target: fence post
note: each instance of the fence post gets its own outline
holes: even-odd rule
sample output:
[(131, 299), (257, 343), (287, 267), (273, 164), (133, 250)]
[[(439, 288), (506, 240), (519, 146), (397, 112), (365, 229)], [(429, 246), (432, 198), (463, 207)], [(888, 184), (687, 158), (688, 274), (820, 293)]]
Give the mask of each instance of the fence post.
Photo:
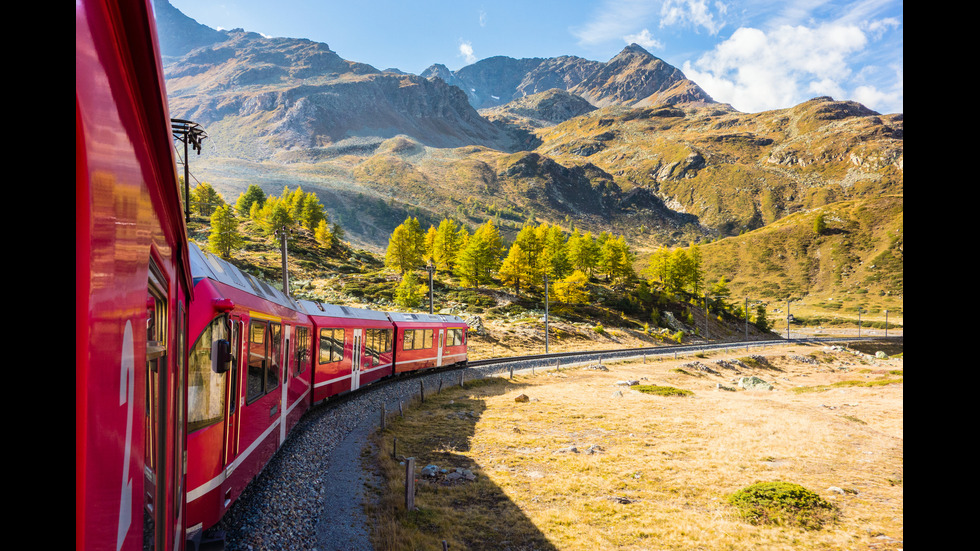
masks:
[(397, 437), (393, 437), (393, 446), (392, 457), (393, 459), (397, 458)]
[(381, 405), (380, 426), (381, 430), (384, 430), (386, 427), (386, 406), (383, 402)]
[(420, 379), (420, 390), (421, 402), (424, 403), (425, 399), (424, 381)]
[(464, 386), (464, 373), (461, 369), (460, 373), (459, 384), (460, 388), (463, 388)]
[(399, 401), (399, 412), (401, 417), (404, 418), (403, 408), (402, 401)]
[(406, 459), (406, 471), (405, 494), (405, 500), (406, 508), (409, 512), (414, 510), (414, 500), (415, 488), (414, 473), (415, 457), (410, 457)]

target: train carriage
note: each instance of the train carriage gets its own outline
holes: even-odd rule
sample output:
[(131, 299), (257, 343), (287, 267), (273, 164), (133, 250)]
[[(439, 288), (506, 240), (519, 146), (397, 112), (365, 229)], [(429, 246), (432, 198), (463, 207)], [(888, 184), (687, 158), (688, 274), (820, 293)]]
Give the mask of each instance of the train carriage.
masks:
[(192, 291), (176, 166), (171, 139), (169, 115), (152, 11), (149, 2), (76, 1), (76, 394), (75, 405), (76, 479), (75, 538), (77, 549), (182, 549), (184, 544), (184, 398), (186, 305)]
[(461, 318), (452, 315), (387, 312), (388, 316), (395, 328), (395, 365), (394, 370), (395, 374), (455, 364), (464, 365), (467, 361), (466, 346), (466, 324)]
[(242, 272), (233, 265), (192, 245), (190, 256), (195, 285), (189, 320), (190, 350), (187, 393), (188, 409), (188, 534), (193, 537), (216, 523), (254, 477), (261, 471), (310, 404), (312, 368), (309, 351), (313, 327), (309, 318), (294, 300), (266, 283)]
[(392, 324), (384, 312), (352, 307), (332, 305), (309, 301), (300, 301), (301, 306), (314, 323), (313, 354), (314, 373), (313, 380), (313, 402), (319, 402), (332, 396), (358, 389), (392, 374), (393, 358), (392, 346), (394, 335)]

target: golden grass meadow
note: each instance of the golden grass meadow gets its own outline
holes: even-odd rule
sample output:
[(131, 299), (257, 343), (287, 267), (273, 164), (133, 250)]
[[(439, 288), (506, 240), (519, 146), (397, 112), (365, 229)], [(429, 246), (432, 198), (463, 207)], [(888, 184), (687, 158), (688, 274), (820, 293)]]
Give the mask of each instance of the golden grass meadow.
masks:
[[(375, 549), (591, 550), (896, 549), (903, 548), (903, 355), (879, 359), (845, 349), (799, 344), (741, 351), (716, 352), (669, 359), (603, 364), (607, 371), (585, 366), (490, 378), (448, 386), (394, 414), (375, 435), (372, 450), (363, 454), (365, 465), (376, 473), (367, 506)], [(799, 484), (833, 505), (836, 517), (818, 528), (748, 522), (728, 500), (732, 494), (755, 483), (774, 481)], [(405, 508), (405, 457), (415, 458), (415, 510)], [(772, 390), (740, 389), (737, 379), (755, 376), (772, 385)], [(690, 392), (662, 395), (642, 391), (663, 386)], [(422, 469), (435, 465), (434, 477)]]

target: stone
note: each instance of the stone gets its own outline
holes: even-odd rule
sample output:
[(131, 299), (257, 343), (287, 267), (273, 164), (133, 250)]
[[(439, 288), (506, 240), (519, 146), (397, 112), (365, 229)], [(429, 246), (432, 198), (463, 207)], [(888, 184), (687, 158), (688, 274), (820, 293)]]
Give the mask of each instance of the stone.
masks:
[(529, 402), (530, 398), (526, 395), (525, 394), (521, 394), (515, 398), (515, 402), (524, 403)]
[(738, 387), (748, 390), (772, 390), (773, 386), (762, 379), (754, 376), (749, 377), (741, 377), (738, 381)]

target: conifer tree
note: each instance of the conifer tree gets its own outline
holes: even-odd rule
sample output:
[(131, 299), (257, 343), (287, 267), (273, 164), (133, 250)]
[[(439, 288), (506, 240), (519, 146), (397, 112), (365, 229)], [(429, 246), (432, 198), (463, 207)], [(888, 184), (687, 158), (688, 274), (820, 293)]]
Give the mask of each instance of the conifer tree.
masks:
[(207, 182), (200, 182), (192, 191), (192, 208), (199, 214), (206, 217), (210, 217), (215, 211), (219, 207), (225, 204), (224, 200), (218, 192)]
[(326, 219), (321, 219), (314, 231), (314, 238), (319, 245), (325, 249), (329, 249), (332, 247), (334, 240), (334, 234), (329, 228)]
[(396, 290), (395, 297), (395, 302), (399, 305), (406, 308), (415, 308), (419, 306), (427, 295), (429, 290), (428, 286), (424, 283), (419, 283), (417, 277), (413, 271), (409, 271), (402, 276), (402, 281)]
[(238, 197), (235, 208), (240, 216), (250, 216), (253, 204), (258, 204), (260, 209), (263, 205), (266, 198), (265, 194), (261, 188), (256, 184), (252, 184)]
[(425, 237), (420, 228), (420, 224), (416, 218), (408, 217), (403, 223), (396, 227), (390, 238), (385, 257), (385, 265), (398, 271), (403, 275), (407, 272), (423, 265), (424, 251), (425, 253), (424, 242)]
[(555, 281), (552, 286), (555, 296), (561, 303), (568, 304), (579, 304), (587, 302), (589, 295), (586, 289), (586, 285), (588, 281), (588, 277), (580, 270), (576, 270), (566, 278)]
[(576, 229), (568, 241), (568, 251), (572, 267), (581, 271), (592, 277), (599, 261), (600, 254), (600, 250), (590, 231), (580, 235)]
[(458, 255), (455, 267), (455, 272), (465, 285), (477, 286), (491, 282), (491, 273), (499, 268), (503, 244), (498, 230), (491, 220), (481, 226), (469, 237), (465, 246)]
[(209, 236), (209, 248), (215, 253), (226, 259), (230, 258), (232, 253), (241, 247), (242, 239), (238, 229), (238, 221), (232, 208), (226, 204), (218, 207), (211, 216), (211, 232)]
[(464, 244), (466, 233), (466, 229), (451, 219), (447, 218), (441, 221), (437, 229), (435, 238), (433, 244), (433, 257), (438, 269), (445, 271), (452, 272), (454, 268), (457, 258)]

